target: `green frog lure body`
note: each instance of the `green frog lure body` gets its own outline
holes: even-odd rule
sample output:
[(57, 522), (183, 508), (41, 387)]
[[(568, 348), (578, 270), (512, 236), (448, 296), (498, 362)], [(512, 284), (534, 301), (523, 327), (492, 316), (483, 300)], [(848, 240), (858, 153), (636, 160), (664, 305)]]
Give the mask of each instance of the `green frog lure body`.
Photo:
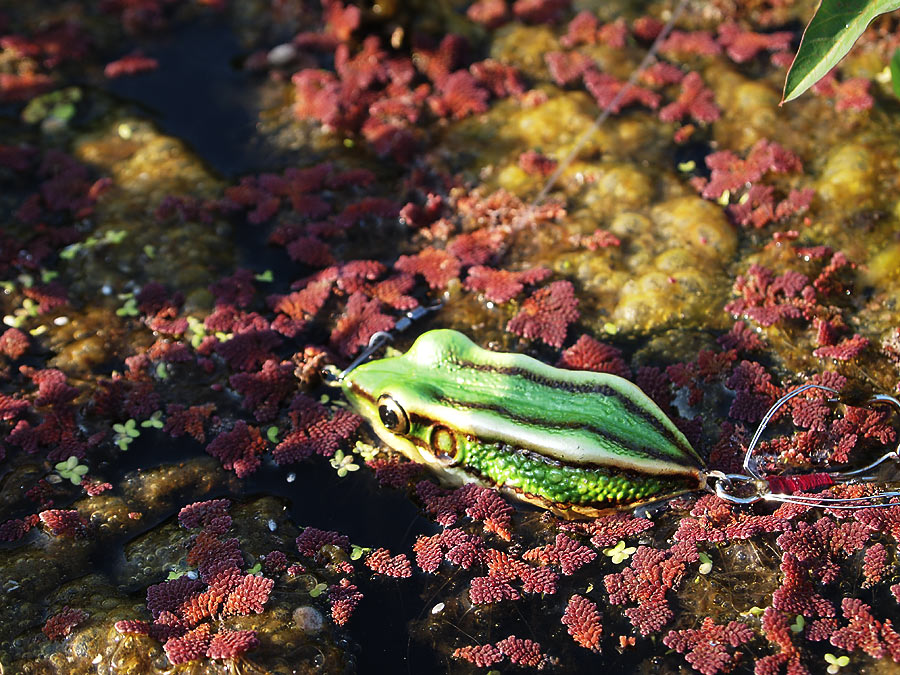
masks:
[[(633, 383), (615, 375), (555, 368), (526, 355), (488, 351), (457, 331), (443, 329), (424, 332), (404, 355), (363, 362), (388, 336), (383, 333), (357, 361), (332, 381), (341, 387), (350, 405), (370, 423), (383, 442), (412, 460), (430, 467), (447, 484), (475, 483), (497, 488), (520, 500), (540, 506), (566, 518), (591, 517), (617, 509), (628, 508), (705, 488), (734, 503), (749, 503), (763, 499), (794, 500), (784, 493), (784, 477), (773, 490), (765, 478), (753, 470), (750, 456), (759, 434), (750, 445), (745, 463), (749, 475), (707, 471), (703, 461), (679, 429), (653, 401)], [(794, 481), (794, 490), (826, 486), (852, 474), (815, 474), (815, 480), (803, 475)], [(896, 450), (881, 459), (898, 459)]]

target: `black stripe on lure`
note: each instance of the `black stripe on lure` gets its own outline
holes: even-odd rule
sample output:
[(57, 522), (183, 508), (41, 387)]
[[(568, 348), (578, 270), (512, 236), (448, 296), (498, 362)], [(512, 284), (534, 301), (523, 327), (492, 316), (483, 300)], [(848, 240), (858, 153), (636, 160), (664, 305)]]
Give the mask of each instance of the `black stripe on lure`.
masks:
[[(615, 375), (555, 368), (526, 355), (487, 351), (456, 330), (426, 331), (404, 355), (363, 362), (391, 336), (381, 332), (372, 337), (369, 347), (343, 373), (330, 375), (330, 384), (341, 387), (350, 405), (369, 422), (382, 441), (414, 461), (428, 466), (448, 484), (476, 483), (498, 488), (518, 499), (535, 504), (567, 518), (592, 517), (615, 509), (630, 508), (705, 488), (734, 503), (749, 503), (761, 500), (808, 501), (832, 507), (871, 506), (873, 495), (862, 500), (842, 500), (786, 494), (855, 478), (882, 461), (899, 458), (897, 449), (860, 472), (765, 478), (754, 470), (750, 457), (762, 431), (776, 410), (793, 396), (819, 385), (805, 385), (778, 401), (768, 413), (752, 441), (745, 460), (746, 475), (708, 471), (699, 455), (665, 413), (633, 383)], [(878, 397), (876, 401), (892, 403), (900, 410), (900, 402), (890, 397)], [(891, 497), (900, 493), (882, 493), (876, 497)]]

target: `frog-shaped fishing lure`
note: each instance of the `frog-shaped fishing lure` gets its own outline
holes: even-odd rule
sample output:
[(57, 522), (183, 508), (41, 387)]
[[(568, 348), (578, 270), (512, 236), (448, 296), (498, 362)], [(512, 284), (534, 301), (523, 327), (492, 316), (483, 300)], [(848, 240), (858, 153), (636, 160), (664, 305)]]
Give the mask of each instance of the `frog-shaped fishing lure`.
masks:
[[(813, 388), (837, 394), (836, 390), (810, 383), (790, 392), (773, 405), (748, 447), (744, 464), (746, 474), (727, 474), (706, 470), (704, 462), (682, 433), (657, 405), (632, 382), (611, 374), (555, 368), (526, 355), (486, 351), (458, 331), (442, 329), (425, 332), (404, 355), (364, 362), (380, 343), (374, 344), (331, 383), (341, 387), (350, 405), (371, 424), (378, 436), (389, 446), (431, 469), (447, 484), (473, 483), (498, 488), (517, 499), (538, 505), (566, 518), (592, 517), (614, 510), (666, 499), (685, 492), (707, 489), (736, 504), (764, 500), (788, 501), (839, 508), (868, 508), (900, 494), (892, 491), (858, 498), (836, 498), (790, 494), (855, 480), (885, 460), (900, 461), (900, 448), (894, 449), (869, 466), (855, 471), (763, 477), (750, 459), (762, 431), (775, 412), (791, 398)], [(887, 403), (900, 411), (900, 401), (880, 394), (871, 403)]]
[(616, 375), (558, 369), (525, 355), (487, 351), (456, 330), (435, 330), (422, 334), (405, 355), (365, 362), (346, 373), (339, 382), (352, 407), (369, 421), (382, 441), (414, 461), (430, 466), (446, 483), (457, 484), (473, 482), (500, 488), (511, 495), (569, 517), (590, 516), (622, 506), (631, 506), (702, 487), (704, 480), (704, 464), (685, 437), (656, 404), (634, 384)]

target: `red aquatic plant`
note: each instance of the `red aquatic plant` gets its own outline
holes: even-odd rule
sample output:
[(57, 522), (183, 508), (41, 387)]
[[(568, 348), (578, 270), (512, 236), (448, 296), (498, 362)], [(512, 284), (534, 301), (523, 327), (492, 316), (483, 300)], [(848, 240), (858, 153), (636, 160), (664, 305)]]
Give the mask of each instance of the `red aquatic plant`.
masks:
[(477, 0), (468, 7), (466, 14), (471, 21), (484, 25), (487, 29), (493, 29), (497, 28), (505, 23), (509, 20), (509, 11), (506, 0)]
[(438, 534), (430, 537), (419, 536), (414, 544), (413, 549), (416, 554), (416, 562), (423, 571), (430, 573), (435, 572), (439, 567), (445, 556), (449, 562), (467, 569), (471, 568), (475, 564), (482, 561), (485, 554), (481, 539), (474, 535), (468, 535), (462, 529), (449, 528)]
[(423, 503), (426, 511), (434, 516), (436, 521), (447, 527), (454, 524), (463, 513), (473, 519), (482, 521), (486, 531), (494, 532), (507, 541), (511, 538), (510, 528), (512, 508), (496, 491), (473, 484), (468, 484), (454, 490), (443, 490), (433, 482), (425, 480), (416, 484), (416, 492)]
[(579, 370), (588, 370), (603, 373), (609, 373), (628, 378), (631, 374), (630, 369), (623, 358), (622, 353), (619, 349), (603, 343), (584, 333), (572, 346), (562, 352), (560, 359), (557, 363), (557, 367)]
[(273, 420), (277, 414), (279, 405), (293, 394), (296, 389), (296, 381), (293, 375), (293, 364), (288, 361), (279, 362), (271, 358), (264, 363), (261, 370), (255, 373), (238, 373), (229, 377), (229, 382), (236, 392), (243, 397), (242, 404), (245, 409), (252, 410), (257, 421), (262, 422)]
[(327, 594), (331, 609), (332, 618), (338, 626), (344, 626), (351, 617), (363, 595), (354, 584), (353, 584), (346, 578), (342, 578), (338, 584), (333, 584), (328, 587)]
[(687, 117), (699, 122), (712, 122), (718, 119), (721, 113), (715, 103), (713, 91), (706, 88), (700, 75), (692, 71), (685, 76), (681, 82), (682, 91), (674, 102), (663, 107), (659, 113), (660, 119), (665, 122), (671, 122), (680, 121)]
[(544, 667), (547, 658), (543, 653), (541, 645), (537, 642), (527, 639), (522, 639), (510, 634), (510, 636), (496, 643), (497, 648), (514, 664), (540, 669)]
[(248, 329), (238, 333), (224, 342), (219, 341), (215, 345), (215, 352), (221, 356), (233, 370), (247, 371), (259, 368), (265, 361), (275, 357), (271, 351), (282, 344), (282, 338), (273, 330)]
[(595, 547), (606, 547), (615, 545), (619, 541), (634, 536), (654, 526), (654, 522), (646, 518), (635, 517), (627, 513), (616, 513), (583, 522), (579, 521), (565, 522), (560, 524), (560, 529), (571, 532), (577, 532), (588, 536)]
[(24, 537), (30, 529), (36, 525), (40, 520), (36, 514), (24, 519), (16, 518), (7, 520), (0, 525), (0, 542), (12, 542), (17, 541)]
[(0, 337), (0, 352), (13, 360), (19, 359), (27, 350), (29, 346), (29, 340), (27, 336), (19, 330), (15, 328), (8, 328)]
[(187, 434), (191, 436), (201, 443), (205, 442), (204, 424), (210, 417), (217, 407), (212, 403), (187, 407), (179, 404), (169, 404), (166, 409), (166, 420), (163, 430), (174, 438)]
[(228, 513), (231, 503), (229, 499), (216, 499), (199, 502), (195, 502), (185, 506), (179, 511), (178, 518), (179, 524), (186, 529), (206, 528), (214, 524), (217, 531), (223, 525), (223, 519), (227, 519), (227, 525), (219, 534), (230, 528), (231, 518)]
[(544, 60), (553, 79), (560, 87), (573, 83), (583, 76), (593, 65), (594, 61), (588, 56), (579, 52), (550, 51), (544, 54)]
[[(37, 451), (37, 439), (31, 431), (31, 426), (26, 420), (20, 420), (7, 437), (7, 442), (20, 446), (28, 452), (32, 453)], [(0, 420), (11, 421), (21, 416), (31, 407), (29, 402), (10, 395), (0, 393)]]
[(571, 0), (515, 0), (512, 7), (513, 13), (516, 18), (527, 23), (541, 24), (554, 23), (562, 18), (571, 5)]
[(600, 644), (602, 633), (601, 615), (597, 609), (596, 603), (581, 595), (573, 594), (569, 600), (561, 621), (567, 628), (568, 632), (578, 644), (597, 653), (601, 651)]
[(637, 86), (632, 86), (624, 90), (626, 83), (606, 73), (600, 72), (594, 69), (589, 69), (583, 76), (584, 84), (588, 91), (595, 99), (599, 107), (603, 110), (609, 109), (611, 113), (617, 113), (627, 106), (634, 104), (643, 105), (654, 110), (658, 108), (661, 99), (659, 94), (650, 90)]
[(463, 285), (467, 290), (481, 292), (487, 300), (497, 303), (503, 303), (510, 300), (521, 292), (526, 284), (530, 285), (541, 281), (552, 273), (548, 268), (540, 267), (519, 271), (499, 270), (483, 266), (475, 266), (470, 269)]
[(750, 328), (746, 322), (742, 321), (736, 321), (728, 332), (717, 338), (717, 342), (724, 350), (733, 350), (737, 352), (752, 352), (761, 349), (765, 345), (757, 333)]
[(688, 562), (694, 562), (699, 558), (695, 544), (681, 542), (666, 551), (643, 546), (638, 547), (629, 567), (618, 573), (604, 576), (604, 584), (609, 595), (609, 601), (613, 604), (637, 603), (636, 607), (626, 608), (625, 613), (643, 636), (661, 629), (674, 615), (666, 600), (666, 591), (679, 587)]
[(772, 594), (772, 608), (795, 615), (800, 614), (809, 617), (830, 617), (835, 616), (835, 609), (832, 603), (820, 594), (816, 592), (806, 567), (799, 562), (795, 556), (790, 553), (785, 553), (782, 558), (781, 569), (784, 574), (784, 579), (781, 586)]
[(461, 234), (453, 238), (448, 244), (446, 250), (460, 261), (461, 265), (482, 265), (499, 256), (505, 248), (506, 239), (509, 233), (502, 228), (483, 228), (470, 232)]
[(864, 577), (863, 588), (869, 588), (881, 582), (885, 577), (889, 571), (888, 562), (888, 551), (882, 543), (876, 543), (875, 545), (868, 547), (865, 551), (862, 569)]
[(348, 410), (338, 409), (331, 415), (326, 407), (314, 400), (302, 394), (298, 394), (292, 401), (289, 414), (292, 420), (292, 429), (288, 434), (273, 450), (273, 459), (280, 465), (304, 460), (314, 454), (318, 454), (330, 457), (351, 437), (361, 423), (361, 418)]
[(453, 651), (452, 656), (453, 658), (465, 660), (481, 668), (487, 668), (502, 661), (505, 657), (498, 647), (491, 644), (473, 645), (458, 648)]
[(686, 74), (678, 67), (665, 61), (658, 61), (650, 66), (641, 73), (640, 80), (650, 86), (658, 87), (681, 82)]
[(301, 555), (309, 557), (315, 556), (318, 552), (320, 548), (326, 545), (336, 546), (349, 552), (350, 548), (350, 541), (348, 537), (335, 531), (327, 531), (312, 527), (306, 527), (296, 539), (296, 545), (298, 550)]
[(843, 598), (841, 607), (844, 618), (849, 622), (847, 626), (839, 628), (831, 635), (830, 640), (832, 645), (850, 652), (862, 650), (877, 660), (889, 656), (894, 661), (900, 663), (900, 635), (894, 630), (890, 619), (881, 620), (875, 619), (871, 612), (871, 606), (856, 598)]
[(782, 146), (766, 139), (761, 139), (754, 144), (745, 159), (741, 159), (730, 151), (718, 151), (707, 156), (704, 161), (711, 171), (710, 180), (702, 185), (702, 195), (708, 199), (718, 199), (727, 190), (733, 193), (748, 184), (756, 182), (767, 173), (793, 173), (802, 171), (802, 163), (796, 155)]
[(0, 46), (17, 54), (40, 62), (44, 68), (53, 69), (66, 62), (82, 61), (88, 57), (91, 47), (91, 41), (84, 29), (77, 21), (66, 21), (64, 22), (55, 22), (28, 35), (7, 34), (0, 38)]
[(469, 589), (469, 598), (471, 603), (475, 605), (500, 602), (508, 600), (518, 600), (521, 596), (519, 592), (510, 584), (504, 579), (494, 576), (472, 578)]
[(157, 60), (153, 58), (144, 56), (139, 50), (108, 63), (104, 68), (104, 76), (109, 79), (114, 79), (119, 77), (135, 75), (141, 73), (152, 71), (157, 69), (159, 64)]
[(323, 18), (325, 22), (325, 31), (341, 42), (346, 42), (360, 26), (362, 15), (360, 8), (351, 4), (346, 5), (338, 0), (323, 0)]
[(249, 574), (241, 577), (240, 582), (231, 590), (222, 606), (222, 616), (258, 614), (262, 612), (268, 600), (271, 590), (274, 585), (274, 580), (265, 577)]
[(528, 174), (533, 175), (546, 177), (553, 173), (559, 163), (555, 160), (534, 150), (529, 150), (519, 155), (517, 163), (519, 167)]
[(38, 387), (37, 396), (34, 401), (35, 406), (39, 407), (48, 406), (60, 406), (73, 400), (79, 393), (78, 389), (67, 384), (67, 377), (62, 371), (54, 369), (37, 370), (30, 368), (23, 367), (22, 372), (28, 376)]
[(445, 206), (443, 197), (437, 194), (429, 193), (426, 198), (426, 202), (423, 206), (413, 202), (409, 202), (400, 209), (399, 217), (407, 226), (419, 229), (430, 225), (439, 218)]
[(206, 652), (206, 656), (213, 659), (234, 659), (255, 648), (259, 645), (259, 640), (254, 630), (221, 630), (211, 640)]
[(203, 531), (195, 537), (187, 556), (188, 565), (197, 566), (197, 571), (205, 582), (210, 583), (215, 580), (225, 571), (232, 576), (232, 581), (239, 580), (229, 571), (238, 569), (244, 566), (243, 556), (240, 549), (240, 542), (235, 538), (221, 540), (216, 531)]
[(266, 572), (273, 575), (283, 572), (288, 568), (287, 555), (283, 552), (279, 550), (275, 550), (264, 556), (263, 563)]
[(836, 345), (819, 347), (812, 353), (819, 358), (828, 358), (843, 361), (851, 360), (857, 357), (871, 343), (868, 339), (856, 333), (852, 338), (846, 338)]
[(343, 315), (339, 319), (330, 336), (330, 342), (332, 347), (346, 356), (351, 356), (367, 344), (372, 334), (381, 331), (389, 331), (395, 326), (395, 319), (381, 312), (382, 304), (378, 299), (368, 299), (363, 292), (357, 292), (350, 296)]
[(812, 87), (812, 91), (820, 95), (835, 99), (835, 111), (840, 112), (851, 110), (862, 111), (870, 109), (875, 101), (869, 92), (871, 84), (870, 79), (863, 77), (848, 78), (838, 82), (833, 69), (821, 79)]
[(789, 50), (794, 34), (788, 31), (769, 33), (758, 33), (746, 30), (733, 21), (721, 24), (718, 28), (718, 41), (725, 49), (727, 55), (735, 62), (742, 63), (754, 58), (761, 51), (766, 51), (776, 52)]
[(731, 621), (726, 625), (716, 625), (711, 617), (705, 617), (700, 628), (671, 631), (663, 638), (663, 643), (679, 653), (685, 654), (685, 660), (696, 670), (706, 675), (730, 672), (738, 664), (741, 652), (728, 653), (727, 645), (736, 648), (755, 638), (753, 630), (747, 625), (737, 621)]
[(595, 14), (587, 10), (582, 10), (569, 22), (566, 34), (560, 38), (560, 44), (567, 48), (572, 48), (581, 45), (596, 44), (598, 40), (599, 21)]
[(47, 619), (42, 629), (42, 631), (48, 639), (55, 641), (61, 640), (70, 634), (73, 628), (87, 620), (89, 615), (81, 609), (75, 609), (68, 606), (64, 606), (61, 611)]
[(163, 612), (172, 612), (177, 609), (194, 594), (198, 593), (204, 588), (204, 584), (200, 580), (188, 578), (186, 575), (178, 578), (149, 586), (147, 590), (147, 607), (154, 619), (158, 619)]
[(412, 573), (411, 565), (405, 554), (400, 554), (392, 557), (387, 549), (383, 548), (378, 548), (371, 553), (365, 560), (365, 564), (376, 573), (387, 576), (401, 578), (411, 577)]
[(506, 330), (522, 337), (541, 340), (550, 346), (561, 347), (564, 342), (568, 325), (578, 319), (580, 315), (577, 309), (578, 302), (571, 282), (563, 280), (554, 282), (536, 291), (523, 303), (520, 311), (507, 323)]
[(403, 461), (399, 455), (391, 455), (387, 456), (379, 456), (365, 462), (375, 473), (376, 478), (382, 486), (400, 489), (408, 487), (415, 479), (420, 477), (423, 471), (423, 466), (415, 462)]
[(458, 277), (461, 265), (459, 260), (453, 255), (447, 251), (428, 247), (413, 256), (400, 256), (394, 265), (395, 269), (410, 274), (417, 274), (423, 277), (432, 289), (444, 289), (450, 281)]
[(519, 70), (511, 65), (489, 58), (469, 65), (469, 70), (477, 82), (494, 96), (500, 98), (511, 96), (522, 97), (526, 91), (526, 85)]
[(808, 671), (802, 663), (800, 650), (793, 644), (792, 637), (791, 622), (794, 617), (771, 606), (764, 611), (762, 619), (762, 627), (766, 638), (780, 649), (779, 653), (766, 656), (757, 660), (754, 670), (754, 675), (780, 675), (786, 666), (786, 672), (792, 675), (808, 675)]
[(771, 270), (753, 263), (745, 275), (738, 275), (732, 291), (739, 297), (726, 305), (725, 309), (736, 317), (742, 316), (752, 320), (763, 326), (770, 326), (787, 319), (800, 319), (810, 315), (815, 306), (815, 289), (808, 284), (808, 279), (805, 275), (790, 270), (781, 276), (775, 277)]
[(551, 564), (559, 566), (561, 573), (567, 576), (572, 574), (583, 566), (596, 558), (596, 552), (590, 548), (581, 544), (574, 539), (561, 533), (556, 535), (554, 543), (527, 551), (522, 555), (523, 559), (545, 565)]
[(621, 245), (620, 239), (602, 228), (597, 228), (594, 232), (586, 236), (574, 237), (570, 240), (578, 245), (591, 251), (595, 251), (604, 248), (617, 247)]
[(713, 56), (721, 53), (721, 47), (708, 31), (697, 31), (689, 32), (673, 29), (660, 45), (659, 52), (663, 54), (671, 54), (686, 55), (693, 54), (703, 56)]
[(694, 543), (703, 541), (720, 542), (738, 539), (747, 539), (759, 534), (784, 531), (790, 528), (789, 520), (778, 512), (772, 514), (756, 515), (735, 508), (714, 495), (704, 495), (695, 504), (690, 513), (692, 518), (682, 518), (675, 536), (676, 541)]
[(482, 114), (488, 110), (489, 93), (475, 78), (468, 70), (458, 70), (436, 81), (436, 93), (428, 97), (427, 101), (432, 113), (439, 117), (451, 117), (456, 120), (462, 119), (473, 114)]
[(74, 538), (87, 536), (88, 530), (88, 522), (80, 515), (78, 511), (73, 509), (67, 510), (42, 510), (38, 515), (42, 523), (49, 529), (50, 533), (54, 536), (70, 537)]
[(235, 472), (238, 477), (243, 477), (253, 473), (259, 466), (261, 462), (260, 457), (267, 449), (267, 443), (261, 436), (259, 429), (248, 425), (243, 420), (239, 420), (230, 431), (225, 431), (221, 433), (207, 445), (206, 451), (221, 461), (224, 468)]
[(171, 637), (164, 643), (163, 648), (169, 661), (173, 666), (189, 662), (204, 657), (209, 647), (211, 626), (205, 623), (179, 637)]

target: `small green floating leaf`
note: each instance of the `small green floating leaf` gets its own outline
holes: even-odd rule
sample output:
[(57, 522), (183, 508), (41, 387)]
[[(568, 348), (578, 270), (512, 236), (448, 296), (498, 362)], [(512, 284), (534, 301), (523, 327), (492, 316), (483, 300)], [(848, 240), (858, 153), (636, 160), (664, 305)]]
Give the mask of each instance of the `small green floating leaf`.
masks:
[(141, 427), (146, 428), (152, 427), (153, 428), (162, 429), (164, 425), (162, 419), (162, 411), (157, 411), (152, 414), (150, 418), (141, 422)]
[(271, 282), (275, 279), (273, 273), (271, 269), (268, 269), (263, 272), (255, 275), (255, 280), (261, 282)]
[(604, 549), (603, 553), (609, 557), (614, 564), (620, 564), (626, 560), (636, 551), (636, 547), (626, 547), (625, 542), (621, 539), (614, 547)]
[(73, 485), (80, 485), (85, 474), (88, 474), (88, 467), (79, 463), (78, 457), (73, 455), (69, 457), (66, 461), (58, 463), (54, 467), (57, 473), (64, 479), (70, 480)]
[(847, 666), (849, 663), (849, 657), (845, 655), (838, 657), (831, 653), (826, 653), (824, 656), (825, 661), (829, 664), (827, 671), (830, 675), (834, 675), (839, 672), (841, 668)]
[(137, 306), (137, 300), (133, 297), (129, 297), (126, 301), (124, 305), (116, 310), (116, 316), (137, 316), (139, 313)]
[(260, 573), (262, 569), (262, 564), (258, 562), (248, 569), (247, 570), (247, 574), (255, 575), (256, 574)]
[(892, 88), (895, 95), (900, 99), (900, 49), (894, 50), (894, 52), (890, 62), (890, 69)]
[(311, 597), (315, 598), (322, 594), (327, 588), (327, 584), (320, 582), (309, 591)]
[(279, 430), (278, 427), (273, 425), (268, 428), (266, 432), (267, 439), (272, 443), (278, 443)]
[(802, 615), (797, 615), (794, 623), (790, 627), (791, 631), (795, 633), (800, 633), (804, 629), (805, 625), (805, 617)]
[(868, 0), (864, 2), (847, 2), (843, 0), (823, 0), (805, 30), (796, 56), (786, 78), (782, 103), (795, 99), (826, 75), (848, 52), (871, 21), (880, 15), (900, 8), (900, 0)]

